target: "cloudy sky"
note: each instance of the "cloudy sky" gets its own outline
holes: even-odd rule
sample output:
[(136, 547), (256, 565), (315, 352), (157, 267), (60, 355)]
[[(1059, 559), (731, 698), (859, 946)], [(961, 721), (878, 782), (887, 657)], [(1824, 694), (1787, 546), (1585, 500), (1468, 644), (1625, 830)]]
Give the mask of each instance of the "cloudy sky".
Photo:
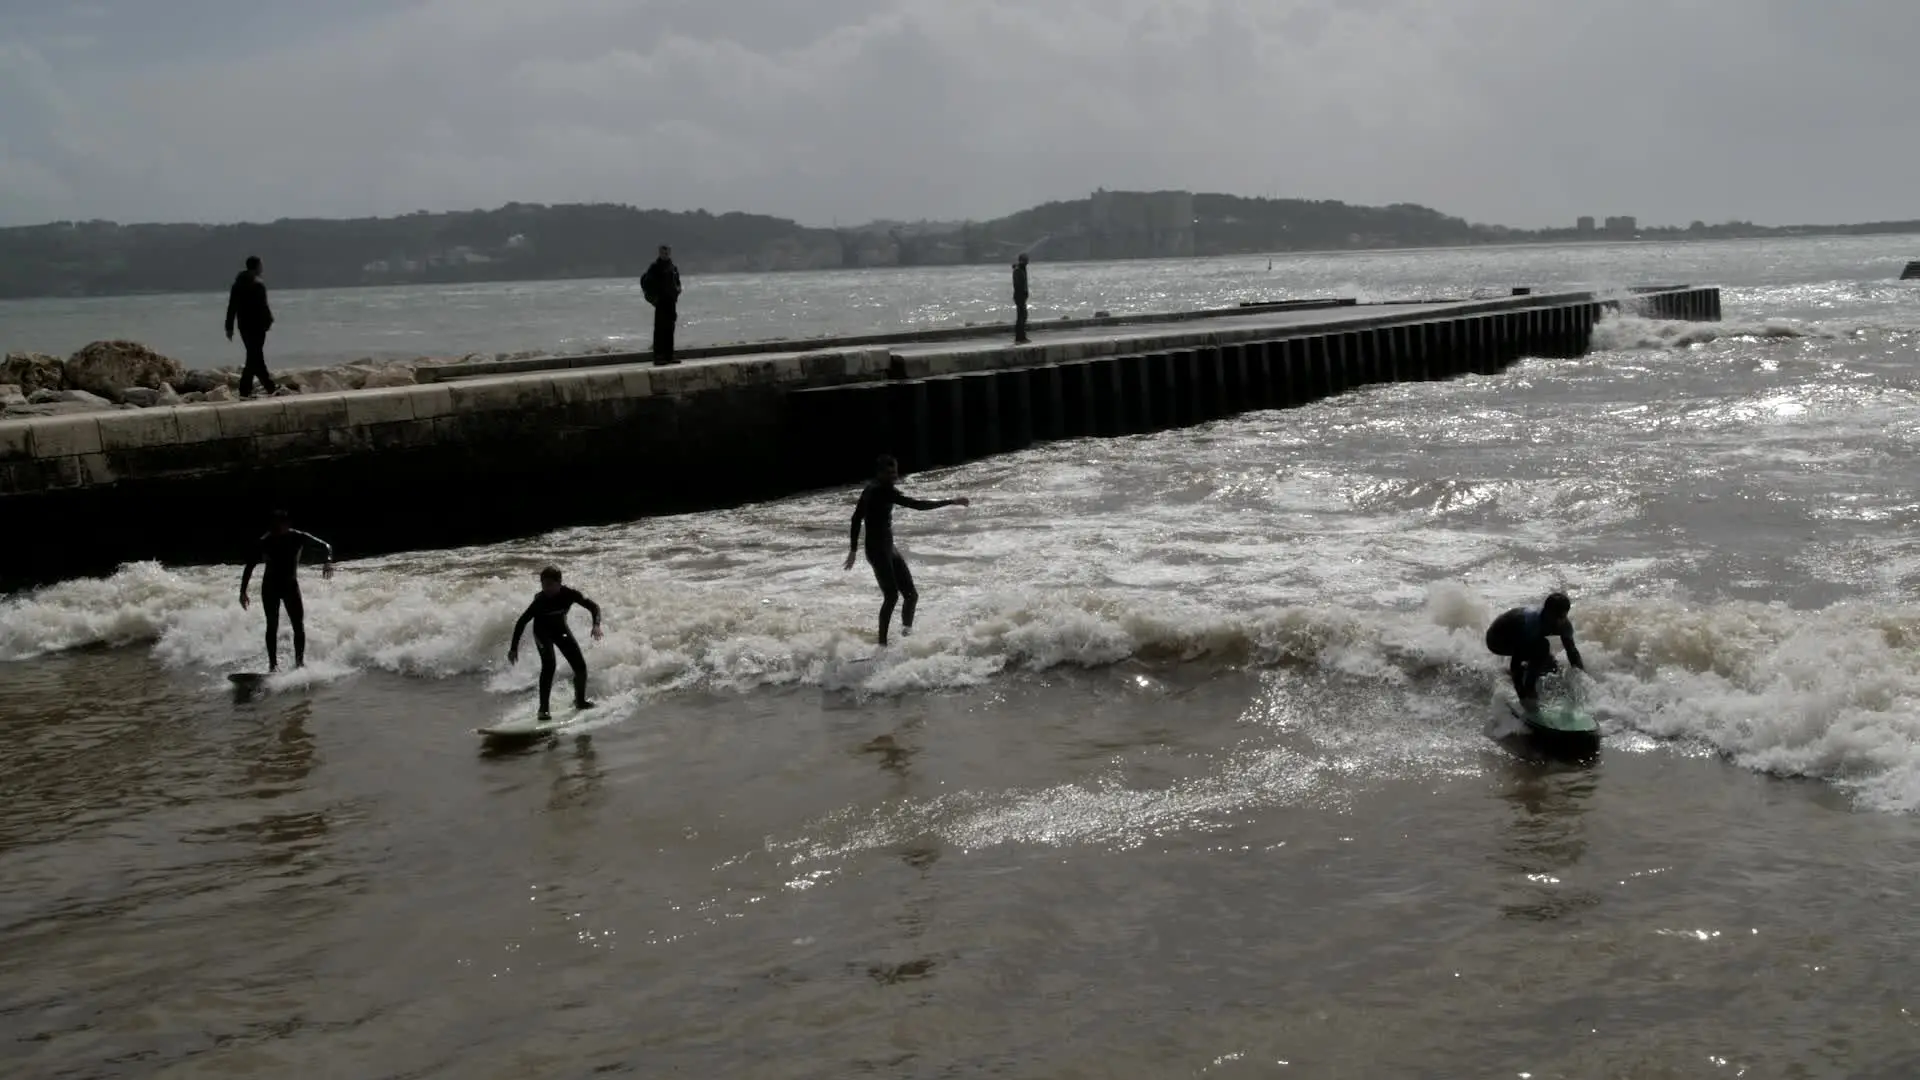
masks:
[(1378, 202), (1415, 201), (1478, 220), (1533, 226), (1621, 212), (1656, 222), (1744, 218), (1773, 223), (1920, 217), (1920, 3), (1915, 0), (728, 0), (0, 0), (0, 224), (79, 218), (228, 221), (592, 200), (681, 209), (750, 209), (822, 224), (886, 217), (988, 217), (1094, 189), (1170, 187)]

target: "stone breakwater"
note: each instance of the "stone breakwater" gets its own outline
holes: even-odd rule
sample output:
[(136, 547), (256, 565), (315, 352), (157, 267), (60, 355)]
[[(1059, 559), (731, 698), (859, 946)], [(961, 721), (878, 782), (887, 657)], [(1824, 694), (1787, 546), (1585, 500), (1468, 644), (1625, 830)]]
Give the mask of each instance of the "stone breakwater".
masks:
[(1466, 303), (1418, 303), (1233, 314), (1156, 326), (1119, 326), (1045, 336), (1029, 347), (976, 339), (722, 357), (663, 368), (619, 363), (504, 375), (445, 372), (433, 383), (192, 406), (161, 406), (0, 420), (0, 590), (112, 569), (125, 561), (234, 562), (276, 506), (331, 541), (343, 557), (513, 539), (550, 529), (729, 506), (854, 481), (869, 471), (874, 453), (894, 452), (909, 469), (942, 468), (1054, 439), (1119, 436), (1200, 423), (1255, 409), (1288, 409), (1374, 384), (1493, 374), (1523, 357), (1582, 356), (1603, 313), (1619, 307), (1660, 319), (1718, 320), (1718, 289), (1667, 286), (1631, 297), (1555, 294)]
[[(0, 419), (63, 415), (131, 408), (171, 407), (236, 400), (240, 376), (238, 367), (187, 370), (180, 363), (135, 341), (96, 341), (65, 359), (34, 352), (10, 352), (0, 362)], [(274, 378), (289, 394), (331, 392), (415, 384), (414, 368), (430, 361), (424, 358), (418, 362), (364, 361), (327, 368), (275, 372)]]

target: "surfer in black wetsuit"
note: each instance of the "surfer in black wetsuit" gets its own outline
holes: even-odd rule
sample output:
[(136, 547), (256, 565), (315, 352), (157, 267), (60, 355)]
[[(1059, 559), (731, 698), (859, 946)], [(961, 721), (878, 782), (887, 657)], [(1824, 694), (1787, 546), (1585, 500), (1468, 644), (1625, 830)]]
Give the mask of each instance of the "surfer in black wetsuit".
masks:
[(1495, 619), (1486, 633), (1486, 646), (1496, 655), (1511, 658), (1510, 675), (1520, 702), (1531, 705), (1537, 701), (1537, 682), (1544, 673), (1559, 670), (1552, 653), (1550, 637), (1559, 636), (1571, 666), (1584, 672), (1584, 664), (1575, 642), (1569, 616), (1571, 601), (1563, 592), (1549, 594), (1539, 608), (1523, 607), (1510, 609)]
[(539, 718), (550, 718), (550, 695), (556, 672), (555, 649), (567, 659), (573, 674), (576, 709), (590, 709), (596, 704), (586, 699), (587, 669), (583, 655), (566, 622), (567, 611), (576, 604), (586, 609), (592, 617), (592, 636), (596, 641), (602, 638), (601, 608), (577, 590), (563, 585), (561, 570), (550, 566), (540, 571), (541, 589), (515, 624), (508, 656), (509, 664), (517, 662), (519, 641), (528, 624), (532, 623), (534, 640), (541, 662), (539, 689)]
[(296, 668), (303, 667), (305, 645), (304, 608), (296, 573), (302, 551), (310, 543), (323, 551), (323, 577), (330, 579), (333, 571), (331, 546), (310, 534), (292, 528), (287, 510), (273, 512), (271, 528), (260, 539), (244, 570), (239, 601), (243, 609), (249, 607), (249, 584), (256, 565), (264, 564), (261, 580), (263, 602), (266, 610), (266, 646), (270, 673), (277, 671), (278, 634), (280, 609), (283, 605), (292, 628)]
[(866, 556), (884, 596), (880, 612), (878, 645), (886, 647), (892, 614), (897, 600), (905, 599), (901, 610), (903, 634), (911, 634), (917, 597), (908, 566), (894, 545), (892, 533), (892, 508), (897, 505), (921, 511), (956, 505), (964, 507), (970, 504), (967, 498), (931, 501), (917, 500), (897, 491), (898, 467), (894, 457), (884, 455), (878, 459), (876, 479), (863, 490), (852, 516), (849, 553), (843, 569), (851, 570), (860, 548), (862, 522), (866, 525)]

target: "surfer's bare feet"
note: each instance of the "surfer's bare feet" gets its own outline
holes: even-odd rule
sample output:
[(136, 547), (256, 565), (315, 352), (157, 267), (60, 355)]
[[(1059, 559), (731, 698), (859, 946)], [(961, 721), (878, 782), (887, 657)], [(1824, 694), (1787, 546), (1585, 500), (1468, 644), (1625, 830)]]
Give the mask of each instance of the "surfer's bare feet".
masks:
[(590, 709), (596, 707), (596, 703), (589, 700), (579, 700), (574, 703), (575, 710), (581, 710)]
[(537, 719), (540, 721), (547, 721), (551, 719), (551, 713), (543, 710), (538, 714)]

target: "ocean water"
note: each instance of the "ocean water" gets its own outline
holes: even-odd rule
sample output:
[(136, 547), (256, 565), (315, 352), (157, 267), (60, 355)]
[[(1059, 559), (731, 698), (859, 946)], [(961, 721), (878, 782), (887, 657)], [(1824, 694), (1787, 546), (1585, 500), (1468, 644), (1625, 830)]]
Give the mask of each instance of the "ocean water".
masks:
[[(1388, 253), (1275, 260), (1048, 266), (1051, 289), (1116, 310), (1292, 295), (1447, 296), (1520, 285), (1722, 284), (1726, 320), (1716, 325), (1609, 318), (1587, 358), (1525, 361), (1496, 376), (1387, 387), (1153, 436), (1062, 443), (905, 480), (910, 492), (974, 505), (895, 517), (922, 596), (916, 632), (872, 663), (876, 591), (864, 566), (842, 572), (851, 489), (475, 548), (343, 561), (331, 582), (306, 574), (310, 667), (243, 694), (223, 674), (260, 666), (260, 615), (237, 607), (238, 569), (139, 566), (0, 600), (0, 719), (15, 736), (0, 764), (0, 1066), (8, 1076), (1532, 1076), (1911, 1076), (1920, 1065), (1910, 906), (1920, 803), (1920, 559), (1911, 473), (1920, 425), (1920, 286), (1892, 280), (1909, 251), (1881, 239)], [(1552, 766), (1504, 739), (1503, 668), (1481, 642), (1491, 617), (1557, 587), (1567, 590), (1606, 744), (1597, 764)], [(606, 638), (586, 647), (599, 706), (547, 746), (487, 752), (470, 729), (530, 712), (534, 664), (506, 665), (507, 634), (548, 561), (607, 610)], [(744, 335), (815, 325), (851, 330), (969, 316), (956, 294), (998, 280), (970, 270), (735, 279)], [(495, 308), (496, 348), (565, 346), (564, 327), (625, 319), (624, 285), (518, 285), (528, 309)], [(316, 294), (303, 302), (378, 326), (433, 290)], [(157, 328), (174, 300), (140, 299), (123, 310)], [(63, 303), (31, 317), (50, 338), (76, 314)]]

